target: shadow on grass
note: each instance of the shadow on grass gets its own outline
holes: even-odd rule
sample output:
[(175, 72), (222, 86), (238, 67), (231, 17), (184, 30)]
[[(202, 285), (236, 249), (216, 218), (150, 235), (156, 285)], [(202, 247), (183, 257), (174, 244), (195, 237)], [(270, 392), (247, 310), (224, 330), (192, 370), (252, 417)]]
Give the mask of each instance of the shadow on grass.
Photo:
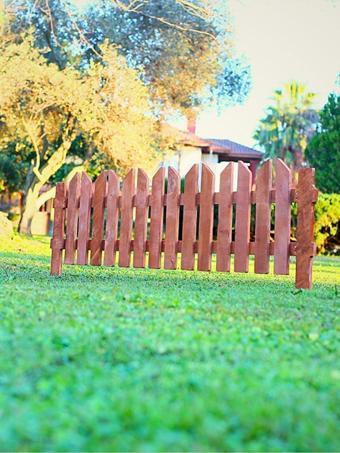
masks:
[[(289, 276), (276, 276), (272, 273), (265, 275), (254, 274), (252, 269), (253, 259), (251, 258), (251, 268), (249, 273), (227, 273), (187, 271), (179, 270), (120, 268), (118, 267), (63, 265), (63, 274), (59, 277), (52, 277), (49, 273), (50, 255), (44, 255), (13, 252), (1, 252), (0, 257), (2, 263), (0, 271), (0, 279), (4, 282), (16, 281), (25, 279), (32, 282), (60, 285), (80, 285), (108, 283), (122, 284), (123, 283), (132, 289), (136, 286), (155, 287), (169, 288), (173, 289), (177, 287), (184, 288), (196, 287), (203, 291), (218, 287), (224, 288), (229, 287), (234, 289), (244, 285), (246, 290), (258, 290), (264, 286), (274, 292), (296, 291), (294, 284), (294, 263)], [(327, 266), (324, 260), (319, 260), (316, 267), (320, 268), (317, 274), (335, 274), (339, 272), (338, 266)], [(315, 289), (322, 288), (334, 288), (335, 281), (324, 281), (316, 275), (315, 282)]]

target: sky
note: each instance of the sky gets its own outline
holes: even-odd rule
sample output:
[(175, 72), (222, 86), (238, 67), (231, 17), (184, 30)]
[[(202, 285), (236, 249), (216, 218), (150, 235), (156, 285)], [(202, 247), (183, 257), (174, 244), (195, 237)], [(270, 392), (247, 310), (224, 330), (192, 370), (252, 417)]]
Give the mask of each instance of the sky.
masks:
[[(265, 109), (270, 103), (274, 90), (282, 87), (284, 83), (294, 80), (306, 84), (309, 90), (317, 94), (316, 107), (321, 108), (327, 100), (328, 94), (336, 89), (335, 84), (336, 77), (340, 70), (340, 0), (228, 0), (233, 21), (235, 49), (236, 55), (244, 55), (251, 67), (252, 77), (252, 88), (245, 104), (231, 107), (219, 114), (215, 111), (205, 111), (200, 114), (197, 126), (197, 134), (203, 137), (230, 139), (245, 145), (254, 146), (253, 134), (259, 121), (265, 114)], [(177, 126), (185, 128), (185, 120), (174, 122)], [(73, 0), (77, 3), (89, 3), (89, 0)]]

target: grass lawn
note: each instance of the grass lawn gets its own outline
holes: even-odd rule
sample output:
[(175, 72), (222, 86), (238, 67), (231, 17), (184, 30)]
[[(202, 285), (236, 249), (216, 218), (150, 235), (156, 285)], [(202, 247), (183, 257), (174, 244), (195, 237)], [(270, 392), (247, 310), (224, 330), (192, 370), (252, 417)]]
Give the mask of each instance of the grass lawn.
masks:
[(0, 449), (22, 451), (107, 451), (111, 450), (166, 451), (231, 451), (340, 451), (339, 427), (339, 377), (337, 315), (339, 305), (340, 259), (316, 258), (314, 269), (315, 288), (311, 291), (297, 291), (293, 285), (293, 277), (256, 276), (252, 274), (227, 274), (65, 266), (62, 278), (50, 278), (49, 273), (49, 247), (47, 238), (26, 239), (17, 236), (0, 246)]

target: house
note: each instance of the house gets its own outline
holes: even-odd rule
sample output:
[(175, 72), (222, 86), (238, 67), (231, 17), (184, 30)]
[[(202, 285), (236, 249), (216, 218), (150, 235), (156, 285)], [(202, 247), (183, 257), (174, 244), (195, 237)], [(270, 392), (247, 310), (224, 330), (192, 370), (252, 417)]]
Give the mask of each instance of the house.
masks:
[(228, 163), (242, 161), (248, 165), (253, 177), (253, 183), (255, 180), (256, 168), (262, 159), (263, 153), (259, 151), (232, 141), (228, 139), (202, 138), (196, 135), (196, 130), (195, 123), (188, 121), (188, 126), (187, 131), (181, 131), (169, 125), (164, 126), (168, 133), (172, 133), (176, 135), (176, 150), (171, 154), (163, 156), (163, 160), (156, 166), (174, 166), (182, 177), (189, 171), (193, 164), (205, 163), (212, 169), (217, 177), (216, 183), (218, 183), (218, 176)]

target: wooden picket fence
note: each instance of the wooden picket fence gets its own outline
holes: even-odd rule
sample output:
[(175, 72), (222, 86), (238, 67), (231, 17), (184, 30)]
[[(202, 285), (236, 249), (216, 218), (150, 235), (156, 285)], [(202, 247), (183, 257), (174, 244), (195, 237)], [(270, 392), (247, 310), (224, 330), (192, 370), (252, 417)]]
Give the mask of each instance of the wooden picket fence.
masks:
[[(257, 171), (256, 184), (252, 187), (252, 174), (243, 162), (238, 162), (237, 191), (233, 190), (235, 163), (229, 163), (220, 175), (220, 192), (215, 192), (214, 173), (203, 163), (199, 179), (199, 165), (194, 165), (185, 177), (184, 192), (181, 194), (181, 180), (176, 170), (170, 167), (166, 178), (166, 168), (160, 168), (152, 179), (151, 190), (147, 174), (138, 168), (137, 178), (134, 170), (130, 171), (121, 183), (114, 171), (104, 171), (93, 184), (85, 172), (76, 174), (67, 186), (59, 182), (56, 189), (54, 230), (52, 241), (51, 275), (61, 275), (63, 252), (65, 264), (97, 265), (143, 268), (160, 268), (163, 263), (165, 269), (176, 269), (179, 265), (181, 269), (205, 271), (211, 271), (212, 254), (216, 254), (216, 271), (229, 272), (231, 268), (231, 255), (234, 255), (234, 272), (249, 272), (249, 255), (254, 255), (254, 273), (265, 274), (269, 272), (270, 255), (274, 255), (274, 274), (288, 274), (290, 256), (296, 256), (296, 288), (312, 288), (312, 259), (315, 254), (315, 245), (313, 241), (314, 207), (317, 197), (317, 191), (314, 186), (314, 169), (304, 168), (299, 171), (297, 185), (293, 184), (290, 170), (281, 160), (277, 159), (272, 172), (272, 161), (268, 161)], [(291, 241), (291, 205), (294, 201), (298, 205), (296, 240)], [(250, 242), (251, 204), (255, 204), (256, 218), (254, 236), (255, 240)], [(214, 205), (218, 205), (218, 219), (216, 241), (213, 237), (214, 217)], [(275, 204), (275, 214), (274, 241), (271, 235), (271, 204)], [(180, 214), (182, 229), (179, 233)]]

